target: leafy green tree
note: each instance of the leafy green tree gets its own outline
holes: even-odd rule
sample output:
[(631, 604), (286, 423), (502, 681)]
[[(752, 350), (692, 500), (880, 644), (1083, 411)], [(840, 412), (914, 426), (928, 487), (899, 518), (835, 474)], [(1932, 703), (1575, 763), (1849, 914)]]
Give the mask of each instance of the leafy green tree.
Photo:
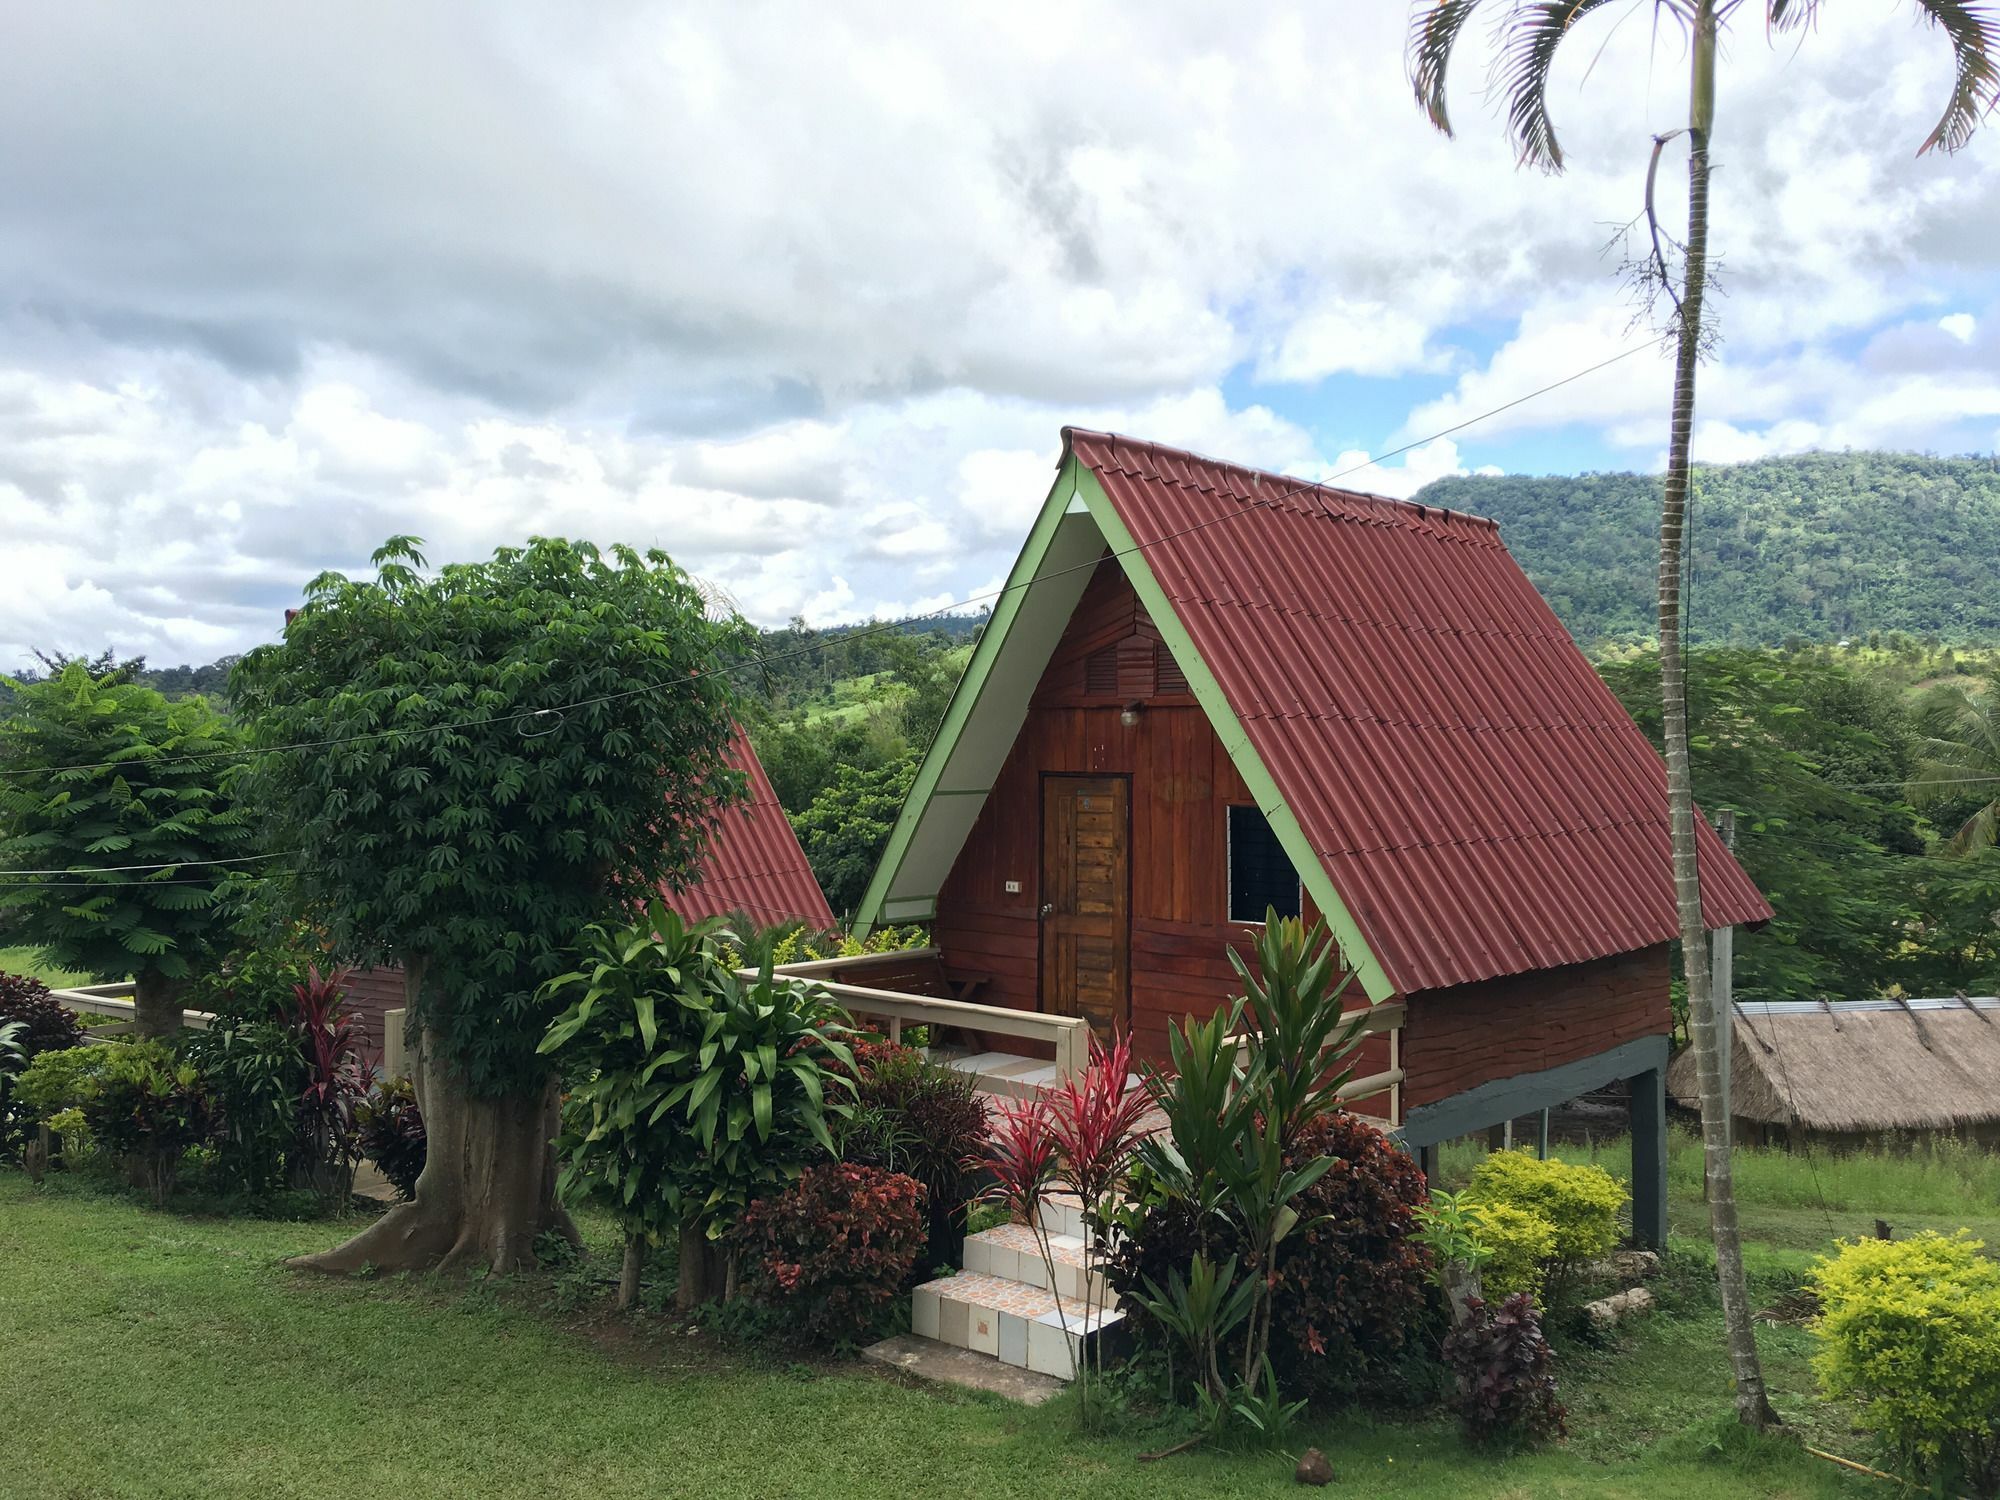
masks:
[(862, 899), (913, 782), (918, 761), (908, 758), (863, 771), (850, 766), (839, 766), (833, 781), (805, 811), (791, 820), (809, 863), (836, 914), (852, 912)]
[(397, 958), (404, 967), (429, 1155), (415, 1195), (347, 1244), (302, 1263), (329, 1271), (477, 1262), (502, 1270), (533, 1262), (537, 1234), (569, 1224), (553, 1197), (557, 1079), (537, 1050), (552, 1011), (541, 986), (560, 972), (587, 924), (693, 878), (715, 821), (742, 788), (724, 760), (732, 725), (726, 679), (715, 667), (733, 628), (709, 622), (701, 594), (665, 554), (546, 539), (427, 575), (414, 539), (394, 537), (375, 554), (376, 578), (356, 581), (331, 573), (315, 579), (280, 643), (249, 654), (232, 677), (232, 696), (260, 750), (246, 791), (256, 816), (298, 849), (292, 879), (296, 904), (350, 960)]
[[(1675, 373), (1660, 511), (1657, 599), (1670, 843), (1693, 1042), (1699, 1066), (1709, 1206), (1739, 1419), (1758, 1428), (1775, 1423), (1758, 1359), (1742, 1263), (1728, 1143), (1728, 1122), (1721, 1105), (1718, 1046), (1699, 887), (1686, 698), (1681, 673), (1681, 596), (1698, 366), (1715, 334), (1702, 315), (1708, 277), (1710, 151), (1715, 124), (1719, 35), (1745, 0), (1654, 0), (1654, 18), (1674, 21), (1686, 36), (1689, 71), (1687, 126), (1655, 137), (1643, 211), (1652, 235), (1641, 275), (1650, 289), (1670, 304)], [(1547, 95), (1556, 56), (1584, 19), (1609, 7), (1609, 0), (1494, 0), (1501, 8), (1497, 78), (1507, 101), (1508, 129), (1524, 162), (1557, 173), (1565, 165)], [(1918, 151), (1959, 149), (2000, 97), (2000, 16), (1964, 0), (1915, 0), (1916, 11), (1943, 32), (1953, 55), (1955, 77), (1942, 116)], [(1410, 70), (1418, 102), (1436, 128), (1450, 134), (1445, 81), (1460, 38), (1482, 0), (1417, 0), (1410, 36)], [(1684, 245), (1663, 234), (1652, 189), (1665, 146), (1685, 133), (1688, 151), (1688, 231)], [(1753, 7), (1770, 33), (1806, 32), (1818, 14), (1820, 0), (1764, 0)]]
[(69, 661), (38, 682), (13, 681), (15, 712), (0, 722), (0, 867), (36, 874), (0, 877), (0, 910), (13, 914), (9, 926), (43, 948), (51, 962), (108, 980), (134, 979), (137, 1024), (147, 1035), (165, 1035), (181, 1026), (181, 993), (229, 938), (229, 919), (223, 893), (235, 862), (250, 851), (252, 826), (233, 797), (240, 746), (238, 734), (201, 699), (170, 703), (155, 690), (127, 681), (120, 667), (94, 677), (89, 663)]
[[(1914, 928), (1912, 860), (1925, 852), (1922, 830), (1897, 791), (1911, 764), (1907, 715), (1895, 697), (1836, 664), (1774, 652), (1730, 649), (1694, 653), (1688, 669), (1690, 716), (1702, 729), (1690, 742), (1695, 793), (1705, 813), (1736, 812), (1739, 859), (1774, 907), (1775, 917), (1763, 930), (1740, 935), (1735, 952), (1735, 989), (1743, 997), (1875, 995), (1907, 980)], [(1661, 738), (1657, 657), (1648, 653), (1599, 668), (1607, 683), (1657, 746)]]
[(828, 1119), (846, 1115), (854, 1090), (850, 1031), (820, 988), (773, 979), (768, 956), (754, 980), (738, 976), (729, 954), (737, 940), (714, 920), (689, 927), (656, 900), (637, 924), (591, 927), (581, 969), (553, 980), (548, 993), (568, 1003), (539, 1045), (575, 1078), (564, 1113), (559, 1190), (570, 1202), (596, 1198), (610, 1209), (627, 1234), (619, 1306), (635, 1299), (646, 1247), (672, 1234), (679, 1238), (680, 1305), (693, 1306), (722, 1290), (712, 1284), (713, 1250), (751, 1201), (792, 1181), (813, 1157), (835, 1154)]
[(893, 634), (883, 637), (882, 649), (891, 664), (891, 678), (903, 694), (900, 709), (904, 737), (918, 756), (927, 750), (939, 727), (962, 670), (947, 641), (942, 637)]

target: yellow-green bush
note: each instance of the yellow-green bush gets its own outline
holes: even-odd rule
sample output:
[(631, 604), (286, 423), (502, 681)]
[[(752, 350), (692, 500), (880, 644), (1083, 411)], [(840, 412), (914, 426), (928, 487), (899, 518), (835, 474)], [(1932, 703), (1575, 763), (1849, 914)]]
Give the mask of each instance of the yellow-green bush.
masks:
[(2000, 1495), (2000, 1264), (1981, 1255), (1984, 1245), (1962, 1230), (1950, 1238), (1927, 1230), (1903, 1241), (1859, 1240), (1816, 1264), (1811, 1275), (1824, 1309), (1818, 1329), (1824, 1345), (1814, 1364), (1828, 1395), (1861, 1400), (1869, 1422), (1919, 1480), (1984, 1497)]
[(1624, 1186), (1600, 1167), (1539, 1159), (1521, 1150), (1490, 1153), (1473, 1172), (1468, 1195), (1477, 1203), (1499, 1203), (1541, 1216), (1554, 1232), (1554, 1244), (1549, 1258), (1553, 1269), (1572, 1269), (1607, 1256), (1619, 1241), (1619, 1215), (1629, 1196)]
[(1473, 1202), (1466, 1210), (1476, 1242), (1489, 1254), (1480, 1266), (1481, 1295), (1490, 1304), (1518, 1291), (1539, 1297), (1543, 1288), (1545, 1268), (1553, 1253), (1557, 1235), (1548, 1220), (1536, 1212), (1497, 1201)]

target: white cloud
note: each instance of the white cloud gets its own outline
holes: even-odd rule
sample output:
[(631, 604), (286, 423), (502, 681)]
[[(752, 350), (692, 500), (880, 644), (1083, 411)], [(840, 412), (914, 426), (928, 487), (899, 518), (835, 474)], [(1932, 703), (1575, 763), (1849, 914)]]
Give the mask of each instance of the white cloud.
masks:
[[(1559, 179), (1516, 170), (1492, 103), (1456, 89), (1457, 140), (1443, 140), (1415, 114), (1401, 67), (1403, 7), (977, 0), (965, 6), (771, 4), (709, 11), (646, 2), (555, 11), (498, 1), (471, 11), (396, 5), (157, 10), (77, 0), (20, 19), (0, 56), (0, 133), (35, 147), (0, 155), (0, 659), (42, 643), (195, 658), (260, 639), (313, 571), (358, 566), (389, 532), (424, 534), (436, 559), (472, 557), (537, 530), (664, 546), (765, 620), (845, 618), (970, 592), (1002, 576), (1047, 485), (1063, 422), (1113, 428), (1300, 475), (1367, 466), (1344, 482), (1399, 495), (1473, 465), (1493, 437), (1568, 430), (1650, 461), (1663, 437), (1668, 362), (1648, 352), (1388, 462), (1321, 451), (1320, 425), (1259, 403), (1257, 385), (1454, 376), (1407, 415), (1400, 437), (1434, 434), (1607, 357), (1635, 340), (1604, 227), (1632, 219), (1650, 134), (1677, 123), (1681, 76), (1656, 62), (1645, 26), (1594, 18), (1562, 58), (1553, 90), (1571, 169)], [(1991, 281), (2000, 255), (2000, 156), (1986, 139), (1956, 159), (1910, 159), (1949, 83), (1948, 49), (1901, 16), (1832, 6), (1803, 46), (1771, 46), (1753, 24), (1732, 36), (1715, 187), (1722, 349), (1704, 373), (1699, 451), (1715, 457), (1857, 442), (1946, 443), (2000, 420), (2000, 323), (1961, 291)], [(1663, 211), (1676, 215), (1677, 162), (1663, 176)]]

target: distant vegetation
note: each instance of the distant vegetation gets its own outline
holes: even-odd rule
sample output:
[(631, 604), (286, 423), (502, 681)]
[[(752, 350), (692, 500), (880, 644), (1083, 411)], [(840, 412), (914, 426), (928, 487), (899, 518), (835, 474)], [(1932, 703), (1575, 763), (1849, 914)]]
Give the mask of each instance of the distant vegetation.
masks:
[[(1808, 454), (1727, 467), (1696, 466), (1690, 538), (1695, 582), (1687, 623), (1697, 644), (1772, 644), (1829, 641), (1895, 631), (1947, 643), (2000, 641), (2000, 598), (1988, 586), (2000, 563), (2000, 458), (1855, 452)], [(1471, 477), (1435, 481), (1416, 496), (1420, 502), (1494, 517), (1512, 551), (1584, 649), (1652, 640), (1660, 481), (1657, 475), (1607, 474)]]

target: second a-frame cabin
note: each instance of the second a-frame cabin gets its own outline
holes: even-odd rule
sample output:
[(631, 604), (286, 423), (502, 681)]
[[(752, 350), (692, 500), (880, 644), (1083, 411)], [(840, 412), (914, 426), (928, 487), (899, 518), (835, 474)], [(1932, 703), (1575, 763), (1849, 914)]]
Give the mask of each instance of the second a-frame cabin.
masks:
[[(928, 922), (934, 935), (937, 993), (989, 1011), (1130, 1034), (1140, 1054), (1162, 1059), (1170, 1020), (1210, 1012), (1236, 990), (1227, 952), (1268, 910), (1325, 917), (1354, 976), (1354, 1003), (1376, 1002), (1382, 1022), (1361, 1065), (1369, 1093), (1355, 1100), (1415, 1148), (1534, 1111), (1620, 1079), (1633, 1080), (1639, 1231), (1655, 1237), (1663, 1198), (1663, 1080), (1670, 1028), (1668, 943), (1676, 935), (1663, 764), (1483, 518), (1306, 483), (1127, 438), (1070, 429), (1053, 486), (920, 771), (859, 913), (858, 924)], [(1765, 900), (1703, 824), (1700, 853), (1710, 927), (1767, 920)], [(999, 1018), (979, 1044), (1048, 1058), (1035, 1030)], [(856, 972), (825, 977), (903, 989)]]

